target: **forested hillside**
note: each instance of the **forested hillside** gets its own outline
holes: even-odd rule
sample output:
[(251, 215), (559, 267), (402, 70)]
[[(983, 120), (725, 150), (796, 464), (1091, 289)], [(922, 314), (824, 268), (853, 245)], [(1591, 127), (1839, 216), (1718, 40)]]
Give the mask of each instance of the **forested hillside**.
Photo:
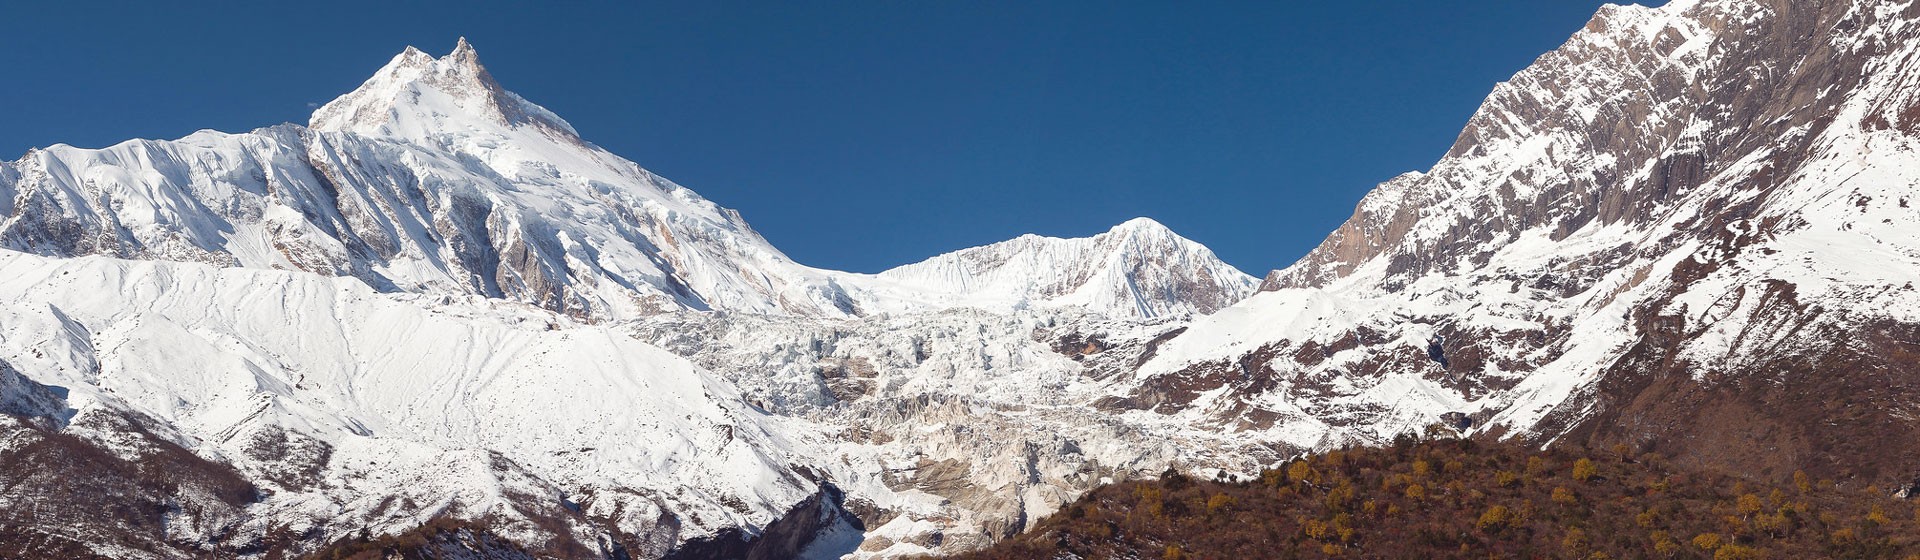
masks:
[(1424, 441), (1404, 437), (1390, 447), (1338, 450), (1310, 456), (1262, 473), (1257, 480), (1199, 480), (1169, 472), (1160, 480), (1117, 483), (1095, 490), (1018, 538), (955, 559), (1148, 558), (1183, 559), (1317, 558), (1710, 558), (1718, 560), (1770, 558), (1920, 558), (1920, 504), (1893, 496), (1887, 489), (1811, 479), (1799, 472), (1790, 480), (1770, 482), (1693, 468), (1624, 447), (1593, 451), (1538, 450), (1513, 444), (1451, 439)]

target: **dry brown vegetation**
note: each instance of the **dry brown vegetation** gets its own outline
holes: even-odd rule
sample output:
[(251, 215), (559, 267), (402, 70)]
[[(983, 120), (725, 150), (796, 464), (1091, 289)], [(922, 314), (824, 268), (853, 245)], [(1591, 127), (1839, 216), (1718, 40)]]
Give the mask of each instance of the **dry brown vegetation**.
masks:
[(441, 518), (406, 533), (388, 536), (361, 536), (345, 539), (307, 557), (313, 560), (427, 560), (452, 556), (506, 559), (532, 559), (538, 557), (496, 536), (477, 524)]
[(1403, 558), (1738, 559), (1859, 558), (1920, 559), (1920, 504), (1897, 499), (1879, 488), (1845, 488), (1800, 474), (1792, 483), (1770, 484), (1723, 473), (1686, 470), (1653, 454), (1638, 455), (1623, 447), (1601, 451), (1539, 450), (1514, 444), (1405, 438), (1390, 446), (1333, 451), (1293, 461), (1249, 481), (1198, 480), (1169, 472), (1159, 480), (1116, 483), (1095, 490), (1016, 538), (957, 559), (1148, 558), (1181, 559), (1323, 558)]

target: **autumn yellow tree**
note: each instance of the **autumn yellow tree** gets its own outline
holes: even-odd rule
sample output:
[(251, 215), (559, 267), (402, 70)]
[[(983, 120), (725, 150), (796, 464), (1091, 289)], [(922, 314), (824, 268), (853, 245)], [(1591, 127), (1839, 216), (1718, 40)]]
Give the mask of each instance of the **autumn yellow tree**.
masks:
[(1750, 519), (1764, 508), (1763, 502), (1759, 496), (1751, 493), (1739, 495), (1736, 499), (1736, 511), (1741, 515), (1743, 519)]
[(1562, 546), (1565, 552), (1572, 558), (1584, 558), (1592, 542), (1584, 531), (1577, 527), (1569, 527), (1566, 534), (1562, 540)]
[(1318, 473), (1314, 471), (1306, 461), (1296, 461), (1287, 468), (1287, 475), (1289, 479), (1298, 483), (1307, 484), (1312, 484), (1317, 482), (1319, 478)]
[(1479, 530), (1490, 532), (1497, 532), (1507, 526), (1513, 519), (1513, 515), (1510, 509), (1503, 505), (1494, 505), (1484, 512), (1479, 518), (1476, 525)]
[(1776, 512), (1771, 514), (1762, 514), (1755, 517), (1753, 521), (1754, 529), (1766, 533), (1769, 537), (1777, 539), (1787, 536), (1792, 531), (1792, 520), (1785, 514)]
[(1869, 523), (1875, 526), (1882, 526), (1891, 525), (1893, 522), (1886, 514), (1881, 505), (1875, 504), (1871, 508), (1865, 519)]
[(1145, 512), (1150, 518), (1157, 519), (1162, 518), (1164, 511), (1163, 492), (1158, 486), (1143, 484), (1136, 488), (1136, 494), (1141, 511)]
[(1697, 548), (1707, 551), (1712, 551), (1721, 547), (1723, 543), (1723, 537), (1716, 533), (1701, 533), (1692, 540), (1692, 544)]
[(1564, 487), (1557, 487), (1552, 490), (1550, 499), (1554, 502), (1564, 505), (1573, 505), (1578, 503), (1578, 499), (1572, 491)]
[(1208, 500), (1206, 504), (1207, 510), (1211, 513), (1231, 508), (1236, 502), (1235, 498), (1225, 493), (1215, 492)]
[(1333, 529), (1327, 522), (1316, 519), (1305, 519), (1300, 523), (1302, 530), (1302, 534), (1309, 539), (1314, 540), (1321, 540), (1333, 534)]
[(1672, 558), (1679, 550), (1679, 545), (1671, 536), (1667, 531), (1655, 530), (1650, 535), (1649, 539), (1652, 543), (1655, 553), (1663, 557)]
[(1588, 458), (1582, 458), (1575, 461), (1572, 473), (1573, 478), (1581, 482), (1586, 482), (1598, 474), (1598, 470), (1596, 464)]

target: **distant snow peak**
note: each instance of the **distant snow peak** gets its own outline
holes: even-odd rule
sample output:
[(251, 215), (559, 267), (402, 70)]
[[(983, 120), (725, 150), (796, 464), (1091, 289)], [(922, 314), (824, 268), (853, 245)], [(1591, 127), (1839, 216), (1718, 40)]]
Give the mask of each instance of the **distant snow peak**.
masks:
[(1170, 250), (1182, 253), (1189, 253), (1209, 259), (1214, 258), (1212, 250), (1203, 245), (1181, 236), (1161, 223), (1147, 217), (1138, 217), (1119, 224), (1111, 228), (1106, 232), (1094, 237), (1112, 243), (1118, 243), (1123, 240), (1135, 242), (1133, 245), (1115, 246), (1114, 251), (1143, 251)]
[(1147, 217), (1136, 217), (1116, 225), (1109, 229), (1108, 233), (1133, 233), (1140, 232), (1173, 234), (1171, 230), (1159, 222)]
[(1238, 301), (1253, 291), (1254, 279), (1218, 259), (1209, 248), (1178, 235), (1153, 219), (1134, 218), (1093, 237), (1064, 239), (1030, 234), (999, 243), (957, 251), (880, 273), (878, 277), (932, 296), (942, 306), (968, 306), (989, 309), (1016, 309), (1029, 306), (1080, 306), (1116, 317), (1144, 318), (1204, 314)]
[(450, 55), (437, 59), (417, 48), (409, 46), (355, 90), (323, 106), (311, 116), (309, 127), (318, 131), (350, 132), (372, 136), (421, 138), (438, 133), (456, 133), (483, 130), (532, 128), (559, 140), (580, 143), (576, 130), (556, 115), (502, 88), (480, 62), (477, 51), (461, 36)]

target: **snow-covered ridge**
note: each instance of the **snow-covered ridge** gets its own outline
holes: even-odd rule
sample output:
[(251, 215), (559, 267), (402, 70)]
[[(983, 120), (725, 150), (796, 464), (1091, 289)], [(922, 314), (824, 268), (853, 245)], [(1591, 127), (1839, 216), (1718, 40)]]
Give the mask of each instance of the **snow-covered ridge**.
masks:
[[(64, 403), (81, 414), (124, 414), (158, 421), (195, 455), (233, 465), (267, 491), (238, 523), (236, 538), (257, 538), (274, 525), (330, 540), (365, 528), (377, 534), (406, 531), (436, 517), (493, 518), (495, 530), (533, 546), (593, 538), (610, 530), (660, 540), (663, 546), (724, 528), (763, 526), (818, 488), (792, 468), (804, 462), (805, 432), (746, 406), (732, 387), (677, 357), (606, 327), (569, 325), (544, 310), (479, 298), (457, 301), (375, 292), (360, 282), (303, 273), (97, 257), (50, 259), (0, 249), (0, 352), (11, 367), (42, 385), (59, 386)], [(669, 511), (680, 520), (661, 524)], [(586, 517), (608, 520), (596, 528)]]

